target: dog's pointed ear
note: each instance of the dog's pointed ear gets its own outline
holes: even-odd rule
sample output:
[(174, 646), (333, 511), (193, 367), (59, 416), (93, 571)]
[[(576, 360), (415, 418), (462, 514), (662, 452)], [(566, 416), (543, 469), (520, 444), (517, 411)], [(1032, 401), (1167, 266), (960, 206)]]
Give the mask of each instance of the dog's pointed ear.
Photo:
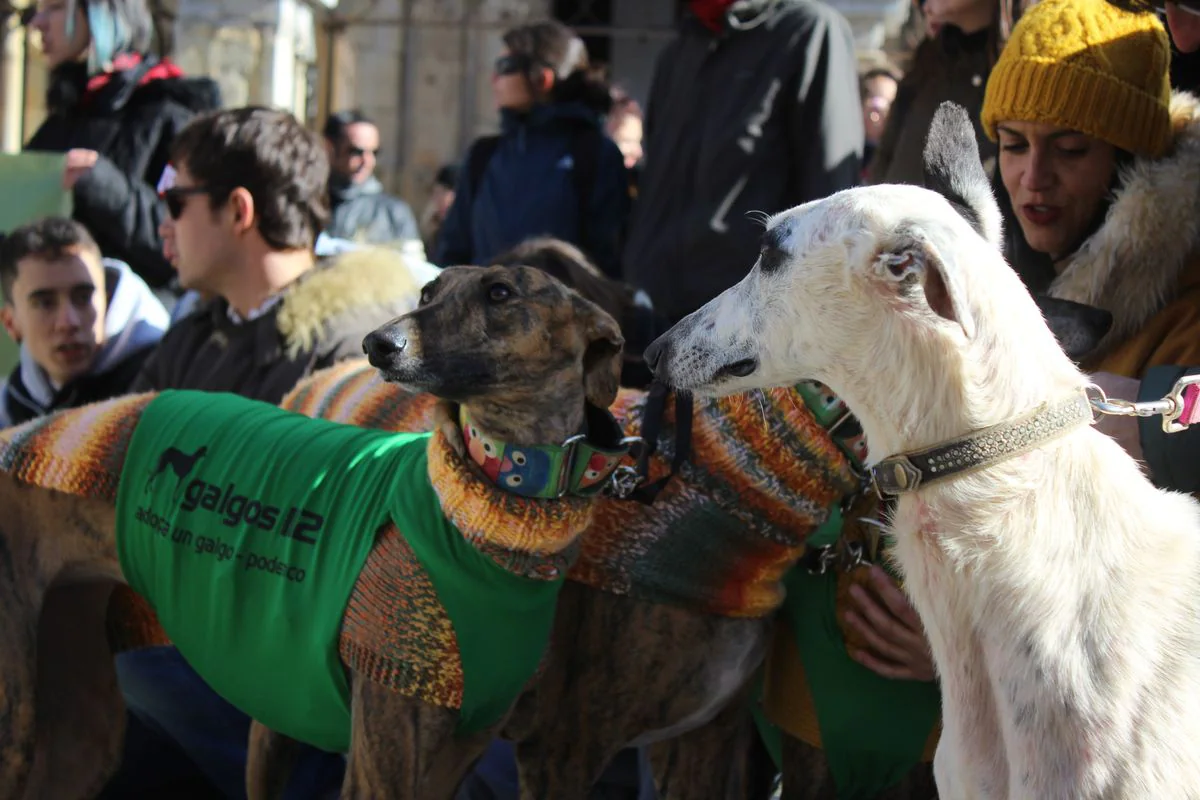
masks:
[(1002, 246), (1003, 224), (1000, 210), (983, 167), (973, 126), (966, 109), (947, 100), (941, 104), (933, 117), (927, 137), (923, 155), (923, 174), (925, 187), (942, 195), (977, 232), (998, 249)]
[(956, 271), (949, 267), (930, 242), (917, 237), (903, 236), (894, 244), (883, 248), (876, 257), (876, 272), (883, 280), (895, 286), (898, 294), (914, 297), (920, 295), (929, 309), (942, 318), (957, 324), (968, 339), (975, 336), (975, 324), (967, 302), (962, 282)]
[(573, 299), (578, 317), (585, 333), (585, 349), (583, 355), (583, 374), (585, 397), (590, 404), (603, 409), (608, 409), (617, 397), (623, 361), (624, 340), (619, 326), (615, 319), (597, 305), (579, 295), (574, 295)]

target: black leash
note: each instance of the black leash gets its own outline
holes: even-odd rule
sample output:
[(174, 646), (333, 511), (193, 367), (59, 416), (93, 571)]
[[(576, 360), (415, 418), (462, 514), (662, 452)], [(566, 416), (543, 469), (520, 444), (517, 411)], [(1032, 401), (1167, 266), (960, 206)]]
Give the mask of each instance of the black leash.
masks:
[(694, 406), (691, 394), (675, 394), (675, 418), (676, 432), (675, 451), (669, 474), (652, 483), (646, 483), (650, 474), (650, 461), (657, 449), (668, 397), (671, 393), (670, 388), (655, 380), (649, 387), (642, 423), (641, 435), (644, 445), (638, 465), (639, 485), (626, 497), (646, 505), (651, 505), (666, 485), (680, 470), (691, 454)]

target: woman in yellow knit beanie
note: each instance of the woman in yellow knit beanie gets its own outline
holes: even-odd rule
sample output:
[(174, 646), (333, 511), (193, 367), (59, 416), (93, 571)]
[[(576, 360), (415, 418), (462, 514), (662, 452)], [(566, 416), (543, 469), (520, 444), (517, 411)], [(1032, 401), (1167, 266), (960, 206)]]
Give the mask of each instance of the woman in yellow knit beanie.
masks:
[(1170, 51), (1166, 32), (1154, 14), (1125, 12), (1103, 0), (1043, 0), (1023, 14), (995, 67), (987, 85), (981, 120), (987, 135), (1000, 143), (999, 173), (1025, 244), (1054, 265), (1040, 283), (1023, 260), (1008, 254), (1034, 291), (1104, 309), (1113, 315), (1113, 325), (1099, 347), (1084, 359), (1084, 369), (1140, 378), (1147, 368), (1161, 364), (1200, 364), (1200, 106), (1190, 95), (1171, 93), (1168, 74)]

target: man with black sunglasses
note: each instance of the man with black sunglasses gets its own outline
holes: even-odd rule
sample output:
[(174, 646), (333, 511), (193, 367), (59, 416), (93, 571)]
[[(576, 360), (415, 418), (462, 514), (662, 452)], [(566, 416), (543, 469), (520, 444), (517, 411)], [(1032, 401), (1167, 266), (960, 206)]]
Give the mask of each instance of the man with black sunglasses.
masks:
[(330, 115), (323, 132), (331, 169), (329, 190), (331, 219), (326, 232), (332, 237), (367, 243), (396, 245), (408, 241), (421, 239), (418, 225), (412, 210), (405, 202), (384, 192), (382, 184), (374, 175), (380, 146), (380, 133), (375, 123), (359, 111), (352, 110)]

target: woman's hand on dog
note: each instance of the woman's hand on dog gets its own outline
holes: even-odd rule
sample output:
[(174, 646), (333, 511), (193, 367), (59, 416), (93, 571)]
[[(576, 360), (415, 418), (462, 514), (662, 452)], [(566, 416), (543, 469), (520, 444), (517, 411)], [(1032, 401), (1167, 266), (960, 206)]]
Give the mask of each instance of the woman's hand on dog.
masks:
[(850, 649), (850, 656), (879, 675), (892, 679), (930, 681), (936, 678), (932, 656), (919, 617), (900, 588), (887, 573), (877, 566), (870, 566), (870, 591), (860, 585), (850, 587), (850, 596), (854, 607), (846, 613), (846, 622), (856, 630), (868, 644), (867, 649)]

